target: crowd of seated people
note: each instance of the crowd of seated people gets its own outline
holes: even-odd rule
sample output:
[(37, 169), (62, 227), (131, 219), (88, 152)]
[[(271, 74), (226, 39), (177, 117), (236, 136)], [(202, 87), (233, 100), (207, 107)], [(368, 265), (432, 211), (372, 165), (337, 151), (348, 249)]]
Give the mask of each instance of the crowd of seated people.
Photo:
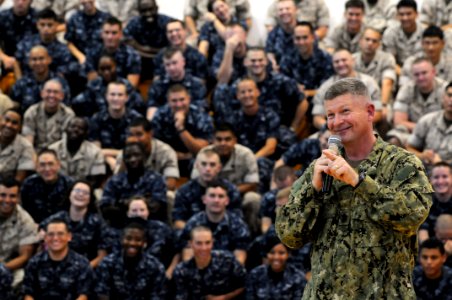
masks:
[(276, 235), (274, 224), (278, 208), (288, 201), (291, 186), (310, 163), (320, 156), (330, 135), (323, 105), (325, 91), (334, 81), (350, 76), (366, 82), (375, 111), (374, 133), (417, 156), (425, 166), (434, 189), (432, 209), (418, 232), (419, 256), (412, 283), (419, 299), (452, 299), (452, 2), (439, 0), (424, 0), (420, 6), (415, 0), (346, 0), (342, 23), (330, 28), (330, 12), (325, 0), (274, 0), (268, 8), (265, 24), (269, 34), (263, 46), (251, 46), (246, 43), (252, 23), (249, 0), (186, 0), (183, 21), (160, 13), (156, 0), (0, 0), (0, 299), (300, 299), (310, 279), (310, 243), (297, 250), (286, 247)]

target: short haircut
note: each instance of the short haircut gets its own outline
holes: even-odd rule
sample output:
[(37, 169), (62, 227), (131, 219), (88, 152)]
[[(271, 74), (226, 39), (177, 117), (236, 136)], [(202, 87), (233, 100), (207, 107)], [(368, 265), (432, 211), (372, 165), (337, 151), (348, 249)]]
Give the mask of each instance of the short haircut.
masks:
[(172, 85), (168, 88), (167, 95), (168, 96), (172, 93), (185, 92), (188, 96), (189, 94), (189, 93), (187, 89), (184, 85), (177, 83)]
[(118, 25), (121, 30), (122, 30), (122, 22), (117, 18), (113, 16), (108, 17), (102, 24), (102, 28), (105, 25)]
[(173, 57), (176, 53), (180, 52), (183, 57), (183, 52), (181, 48), (177, 47), (173, 47), (169, 46), (171, 47), (166, 47), (163, 52), (163, 59), (169, 59)]
[(175, 23), (179, 23), (182, 27), (182, 28), (186, 29), (186, 25), (184, 21), (176, 19), (169, 21), (166, 26), (166, 30), (168, 28), (168, 24)]
[(443, 213), (444, 214), (440, 214), (437, 219), (435, 225), (435, 231), (437, 230), (452, 229), (452, 216), (451, 214)]
[(233, 126), (231, 124), (224, 122), (226, 123), (220, 123), (215, 126), (215, 133), (220, 132), (225, 132), (227, 131), (232, 133), (234, 137), (237, 137), (237, 135), (235, 131)]
[(449, 82), (445, 89), (445, 91), (446, 91), (450, 88), (452, 87), (452, 81), (450, 82)]
[[(440, 162), (436, 162), (431, 168), (430, 175), (432, 175), (432, 172), (435, 168), (442, 167), (448, 168), (450, 173), (452, 174), (452, 165), (449, 163), (445, 161), (438, 161)], [(452, 83), (448, 85), (450, 86), (448, 87), (452, 87)]]
[(143, 156), (146, 152), (145, 146), (142, 143), (138, 142), (127, 142), (124, 147), (123, 150), (123, 155), (124, 155), (126, 150), (129, 148), (136, 146), (139, 147), (140, 150), (143, 154)]
[(207, 8), (208, 12), (213, 12), (213, 6), (216, 1), (221, 1), (229, 5), (225, 0), (209, 0), (207, 4)]
[(43, 149), (39, 151), (37, 156), (38, 158), (45, 154), (49, 154), (54, 156), (56, 160), (60, 161), (59, 160), (58, 155), (56, 151), (52, 149), (46, 148)]
[(145, 196), (141, 195), (134, 195), (128, 199), (126, 205), (128, 209), (130, 205), (133, 201), (138, 201), (140, 200), (144, 202), (148, 210), (150, 211), (149, 198)]
[(195, 226), (190, 232), (190, 240), (192, 241), (194, 237), (194, 234), (198, 232), (210, 232), (213, 239), (213, 234), (211, 229), (210, 228), (205, 226), (199, 225), (200, 226)]
[(11, 112), (15, 113), (19, 115), (21, 119), (21, 123), (22, 121), (23, 115), (21, 111), (18, 107), (11, 107), (7, 109), (3, 112), (2, 116), (4, 116), (7, 114), (5, 113)]
[(295, 175), (294, 171), (291, 167), (284, 165), (282, 166), (280, 166), (274, 170), (274, 176), (275, 180), (282, 181), (289, 177), (295, 177)]
[(221, 161), (220, 156), (217, 150), (214, 149), (216, 148), (204, 148), (200, 150), (198, 154), (198, 158), (201, 155), (203, 155), (207, 157), (216, 156), (217, 156), (221, 164)]
[(300, 21), (296, 24), (295, 28), (298, 27), (308, 27), (311, 34), (314, 35), (315, 35), (315, 30), (313, 26), (310, 22), (304, 21)]
[(265, 48), (261, 46), (251, 46), (249, 47), (248, 47), (246, 52), (248, 53), (252, 51), (259, 51), (264, 53), (265, 55), (266, 51)]
[(327, 90), (324, 97), (325, 101), (331, 100), (343, 95), (349, 94), (357, 96), (363, 96), (369, 98), (369, 92), (364, 82), (358, 79), (354, 78), (345, 78), (337, 81), (330, 86)]
[(417, 58), (412, 62), (412, 66), (425, 62), (426, 62), (433, 66), (432, 67), (434, 66), (433, 63), (430, 58), (429, 58), (425, 56), (422, 56)]
[(132, 229), (136, 229), (143, 232), (143, 236), (146, 241), (147, 239), (147, 221), (143, 219), (140, 217), (134, 217), (130, 218), (127, 218), (125, 224), (126, 222), (126, 224), (123, 230), (123, 236), (127, 230)]
[(10, 176), (6, 176), (0, 175), (0, 185), (5, 186), (3, 187), (10, 188), (18, 186), (17, 187), (19, 188), (20, 186), (20, 182), (15, 179), (14, 177)]
[(422, 35), (422, 39), (430, 37), (436, 37), (442, 40), (444, 40), (444, 34), (443, 30), (439, 27), (435, 25), (431, 25), (425, 29)]
[(134, 119), (130, 122), (129, 128), (134, 127), (142, 127), (146, 132), (150, 132), (152, 129), (152, 123), (147, 120), (146, 118), (142, 117), (138, 117)]
[(398, 11), (401, 8), (405, 7), (407, 8), (411, 8), (415, 11), (417, 12), (417, 5), (416, 1), (412, 0), (400, 0), (397, 5), (396, 7)]
[(359, 8), (365, 11), (365, 4), (360, 0), (348, 0), (345, 4), (345, 10), (346, 10), (350, 8)]
[(218, 180), (213, 180), (207, 184), (205, 192), (210, 188), (218, 188), (218, 187), (222, 189), (227, 193), (228, 192), (228, 188), (227, 187), (222, 181)]
[(67, 232), (71, 232), (70, 226), (69, 225), (65, 219), (61, 218), (55, 218), (51, 220), (50, 220), (45, 227), (45, 231), (47, 232), (49, 227), (49, 225), (54, 224), (64, 224)]
[(440, 251), (441, 255), (443, 255), (445, 254), (445, 250), (443, 242), (441, 240), (434, 238), (429, 238), (420, 244), (419, 252), (421, 252), (423, 248), (424, 249), (437, 249)]
[(375, 28), (376, 27), (366, 26), (363, 31), (363, 35), (360, 37), (363, 38), (365, 32), (368, 30), (378, 33), (380, 37), (379, 39), (381, 42), (382, 36), (382, 31)]
[(43, 85), (41, 90), (43, 90), (48, 83), (52, 82), (56, 83), (59, 87), (60, 91), (64, 94), (64, 90), (62, 82), (57, 78), (51, 78), (46, 81), (45, 81), (44, 85)]
[(45, 8), (37, 13), (36, 18), (37, 20), (46, 19), (50, 19), (54, 21), (58, 22), (58, 18), (56, 14), (53, 10), (49, 8)]
[(86, 136), (89, 130), (89, 120), (88, 122), (87, 118), (80, 116), (74, 116), (68, 123), (68, 125), (77, 120), (82, 121), (84, 126), (85, 132), (85, 136)]
[(114, 56), (104, 51), (103, 51), (100, 56), (98, 62), (99, 63), (101, 59), (106, 58), (110, 59), (115, 65), (117, 64), (116, 59)]
[(119, 80), (116, 80), (109, 82), (107, 86), (106, 92), (108, 92), (108, 90), (111, 85), (119, 85), (124, 87), (125, 94), (128, 95), (127, 86), (125, 82)]

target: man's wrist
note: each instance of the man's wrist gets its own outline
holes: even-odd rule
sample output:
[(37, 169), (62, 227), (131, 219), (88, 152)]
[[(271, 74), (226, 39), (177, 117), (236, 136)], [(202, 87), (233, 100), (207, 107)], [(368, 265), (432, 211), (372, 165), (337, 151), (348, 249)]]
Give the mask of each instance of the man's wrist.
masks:
[(179, 134), (187, 130), (186, 129), (185, 127), (182, 128), (177, 130), (178, 135)]

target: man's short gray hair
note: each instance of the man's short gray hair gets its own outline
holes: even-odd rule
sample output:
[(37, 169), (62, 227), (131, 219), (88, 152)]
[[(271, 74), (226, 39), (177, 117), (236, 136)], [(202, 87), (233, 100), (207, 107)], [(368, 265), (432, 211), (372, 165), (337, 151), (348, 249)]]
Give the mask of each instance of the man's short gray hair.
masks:
[(347, 94), (362, 96), (369, 98), (369, 92), (367, 87), (364, 82), (358, 79), (354, 78), (345, 78), (337, 81), (332, 84), (327, 90), (324, 97), (325, 101), (334, 99), (335, 98)]

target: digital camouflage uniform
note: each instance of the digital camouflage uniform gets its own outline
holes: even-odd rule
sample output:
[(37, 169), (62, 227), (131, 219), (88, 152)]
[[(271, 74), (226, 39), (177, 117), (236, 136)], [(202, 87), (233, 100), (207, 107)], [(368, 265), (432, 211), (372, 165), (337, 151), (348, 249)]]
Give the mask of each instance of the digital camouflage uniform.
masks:
[(433, 237), (435, 236), (435, 232), (434, 228), (436, 223), (437, 218), (442, 214), (452, 214), (452, 196), (445, 202), (439, 201), (436, 196), (437, 195), (433, 194), (433, 203), (431, 207), (427, 218), (423, 224), (421, 225), (420, 229), (428, 230), (429, 236), (429, 237)]
[(328, 34), (325, 39), (325, 48), (332, 48), (336, 50), (339, 49), (345, 49), (352, 53), (359, 51), (359, 41), (361, 37), (364, 32), (365, 26), (366, 25), (362, 24), (359, 32), (352, 37), (350, 35), (348, 31), (347, 32), (347, 27), (345, 23), (342, 23), (334, 28)]
[(89, 295), (93, 281), (93, 272), (86, 258), (70, 249), (65, 258), (61, 261), (53, 261), (50, 257), (47, 251), (42, 252), (31, 258), (25, 270), (25, 276), (23, 282), (22, 291), (24, 295), (29, 295), (36, 299), (75, 299), (80, 295)]
[(375, 80), (381, 88), (383, 79), (391, 79), (395, 83), (397, 80), (396, 68), (396, 64), (394, 56), (390, 53), (379, 50), (377, 50), (374, 57), (370, 63), (366, 64), (362, 59), (362, 53), (358, 52), (353, 54), (354, 62), (354, 69), (357, 71), (368, 75), (375, 79)]
[[(181, 220), (186, 221), (197, 213), (205, 210), (205, 206), (202, 200), (202, 196), (204, 196), (206, 188), (202, 186), (197, 180), (190, 180), (179, 188), (176, 195), (173, 211), (172, 212), (173, 220)], [(240, 213), (241, 209), (241, 202), (240, 193), (234, 185), (225, 179), (219, 179), (219, 181), (227, 187), (227, 192), (229, 200), (228, 210), (235, 212)]]
[(0, 152), (0, 173), (5, 174), (10, 174), (13, 178), (16, 172), (17, 171), (35, 171), (35, 152), (32, 144), (20, 134), (17, 134), (13, 141), (7, 146), (2, 148)]
[(272, 189), (264, 194), (262, 197), (261, 204), (259, 212), (259, 216), (262, 217), (267, 217), (271, 219), (272, 220), (272, 224), (274, 224), (276, 216), (275, 207), (276, 209), (276, 197), (277, 193), (281, 190), (277, 189)]
[(168, 90), (172, 85), (176, 84), (180, 84), (184, 86), (187, 90), (190, 96), (191, 102), (199, 107), (203, 108), (207, 108), (206, 94), (207, 94), (206, 88), (202, 80), (186, 72), (184, 78), (180, 81), (175, 81), (171, 79), (168, 75), (164, 75), (160, 78), (154, 81), (149, 88), (148, 92), (147, 107), (161, 107), (167, 103), (167, 94)]
[(127, 131), (130, 124), (134, 119), (142, 117), (139, 113), (134, 110), (126, 109), (125, 114), (119, 119), (115, 119), (111, 117), (107, 109), (100, 111), (92, 116), (89, 123), (90, 124), (89, 137), (90, 141), (96, 141), (100, 142), (102, 148), (122, 149), (125, 145), (127, 137)]
[(10, 271), (2, 264), (0, 262), (0, 295), (2, 295), (2, 299), (7, 300), (13, 299), (12, 296), (11, 286), (12, 282), (12, 275)]
[(65, 201), (67, 197), (69, 189), (73, 183), (73, 179), (60, 173), (56, 182), (52, 184), (46, 184), (39, 174), (33, 174), (25, 179), (21, 187), (21, 199), (23, 208), (31, 215), (36, 223), (39, 223), (51, 215), (56, 213), (64, 208)]
[[(233, 56), (232, 65), (232, 73), (229, 82), (233, 82), (238, 79), (247, 75), (247, 70), (245, 66), (244, 65), (244, 61), (245, 57), (239, 57)], [(221, 64), (223, 60), (224, 54), (224, 48), (223, 48), (221, 49), (220, 49), (214, 54), (210, 68), (210, 72), (209, 76), (216, 78)]]
[(281, 157), (285, 165), (289, 166), (294, 167), (301, 164), (302, 169), (302, 173), (307, 168), (312, 161), (321, 156), (321, 146), (319, 140), (315, 138), (308, 138), (303, 140), (291, 146)]
[(413, 283), (416, 294), (417, 300), (428, 300), (432, 299), (451, 300), (452, 298), (452, 269), (443, 265), (441, 277), (435, 280), (430, 280), (426, 278), (423, 271), (421, 266), (417, 266), (414, 270), (413, 277)]
[(69, 243), (69, 248), (84, 256), (89, 260), (96, 258), (98, 254), (98, 250), (109, 250), (112, 243), (107, 227), (104, 221), (98, 213), (87, 212), (81, 221), (75, 222), (71, 220), (68, 210), (61, 210), (42, 221), (39, 225), (39, 229), (45, 229), (52, 220), (61, 219), (65, 221), (69, 228), (72, 235), (72, 239)]
[(426, 219), (431, 203), (431, 195), (433, 190), (426, 176), (421, 162), (413, 155), (378, 138), (369, 156), (359, 164), (357, 170), (358, 174), (366, 174), (362, 182), (355, 188), (335, 179), (331, 191), (323, 195), (315, 191), (312, 185), (314, 162), (301, 178), (294, 183), (288, 203), (277, 212), (276, 230), (283, 243), (292, 248), (299, 248), (312, 240), (312, 276), (302, 299), (416, 299), (411, 279), (417, 247), (416, 235), (419, 225)]
[[(439, 62), (434, 66), (436, 71), (435, 77), (436, 76), (448, 82), (452, 81), (452, 55), (444, 51), (441, 54)], [(399, 86), (401, 86), (407, 82), (412, 78), (412, 65), (414, 61), (418, 58), (422, 57), (426, 57), (426, 55), (423, 51), (409, 57), (404, 61), (399, 80)]]
[(214, 223), (208, 220), (207, 214), (205, 211), (201, 211), (190, 218), (185, 225), (184, 230), (183, 228), (180, 244), (181, 249), (186, 246), (190, 238), (190, 233), (192, 229), (198, 226), (206, 226), (212, 230), (214, 242), (213, 249), (230, 251), (232, 253), (236, 250), (247, 250), (250, 242), (250, 232), (247, 225), (240, 217), (233, 213), (226, 211), (226, 212), (222, 220), (218, 223)]
[(301, 299), (305, 287), (307, 282), (305, 278), (305, 274), (300, 270), (294, 266), (288, 263), (285, 268), (281, 273), (282, 274), (273, 272), (269, 266), (265, 264), (255, 268), (248, 274), (246, 284), (246, 300), (290, 300)]
[(245, 286), (246, 274), (245, 268), (238, 262), (232, 254), (226, 251), (216, 250), (211, 251), (212, 256), (210, 264), (205, 268), (201, 270), (197, 268), (194, 258), (182, 263), (178, 264), (174, 271), (173, 276), (175, 284), (175, 300), (193, 300), (204, 299), (208, 295), (222, 295), (228, 293)]
[(67, 81), (63, 77), (52, 71), (49, 71), (49, 76), (45, 80), (41, 81), (37, 81), (32, 73), (25, 74), (18, 80), (15, 83), (12, 88), (11, 95), (10, 95), (12, 99), (20, 104), (20, 108), (23, 113), (32, 105), (40, 102), (41, 98), (41, 91), (45, 83), (50, 79), (57, 79), (61, 83), (63, 90), (64, 97), (62, 102), (68, 105), (70, 104), (71, 96), (70, 89)]
[(131, 300), (142, 299), (164, 300), (166, 291), (165, 284), (165, 270), (162, 264), (152, 255), (143, 253), (141, 258), (137, 265), (133, 268), (126, 266), (122, 252), (111, 254), (104, 258), (96, 270), (97, 280), (95, 288), (95, 293), (99, 296), (103, 295), (107, 296), (111, 299)]
[[(85, 90), (72, 100), (72, 107), (78, 116), (85, 116), (90, 117), (95, 113), (107, 108), (108, 104), (106, 100), (106, 93), (108, 85), (101, 77), (97, 77), (97, 78), (88, 82)], [(124, 83), (127, 90), (128, 100), (126, 104), (127, 109), (132, 109), (144, 115), (145, 114), (146, 106), (139, 92), (132, 86), (128, 80), (122, 77), (117, 77), (115, 81)]]
[(269, 54), (274, 54), (277, 63), (279, 63), (283, 55), (289, 51), (294, 48), (293, 37), (293, 32), (286, 32), (280, 25), (276, 25), (269, 33), (266, 41), (265, 48), (265, 52)]
[(105, 20), (111, 15), (97, 9), (94, 15), (87, 15), (82, 11), (78, 11), (73, 14), (69, 19), (66, 24), (66, 31), (64, 36), (65, 40), (74, 44), (81, 52), (86, 54), (89, 48), (97, 47), (102, 45), (101, 33), (102, 29), (102, 25)]
[[(186, 49), (182, 52), (185, 59), (185, 70), (189, 72), (194, 76), (204, 80), (208, 77), (208, 67), (206, 58), (195, 48), (191, 47), (190, 45), (186, 45)], [(166, 73), (163, 62), (164, 56), (164, 49), (162, 49), (157, 55), (154, 59), (154, 67), (155, 65), (154, 75), (162, 77)]]
[(452, 24), (452, 2), (445, 0), (423, 0), (419, 18), (421, 22), (438, 26), (439, 27), (446, 25)]
[(401, 66), (406, 59), (410, 56), (422, 51), (421, 41), (423, 32), (425, 28), (421, 23), (417, 23), (416, 31), (408, 37), (404, 32), (401, 27), (400, 22), (395, 23), (390, 25), (385, 31), (382, 38), (382, 42), (383, 50), (390, 53), (395, 57), (397, 64)]
[(396, 7), (399, 0), (378, 0), (374, 5), (370, 5), (367, 0), (362, 1), (365, 5), (365, 18), (366, 26), (369, 27), (374, 28), (382, 32), (388, 25), (396, 22), (397, 9)]
[(317, 89), (325, 81), (334, 74), (334, 72), (331, 55), (314, 45), (312, 56), (307, 60), (303, 59), (296, 48), (295, 48), (283, 56), (280, 62), (280, 72), (296, 80), (298, 84), (304, 85), (306, 90)]
[(17, 48), (18, 43), (26, 37), (32, 36), (34, 34), (38, 32), (36, 26), (36, 10), (30, 8), (28, 12), (24, 17), (20, 17), (16, 16), (13, 12), (13, 8), (11, 8), (0, 12), (0, 39), (2, 42), (2, 48), (5, 54), (10, 56), (14, 56)]

